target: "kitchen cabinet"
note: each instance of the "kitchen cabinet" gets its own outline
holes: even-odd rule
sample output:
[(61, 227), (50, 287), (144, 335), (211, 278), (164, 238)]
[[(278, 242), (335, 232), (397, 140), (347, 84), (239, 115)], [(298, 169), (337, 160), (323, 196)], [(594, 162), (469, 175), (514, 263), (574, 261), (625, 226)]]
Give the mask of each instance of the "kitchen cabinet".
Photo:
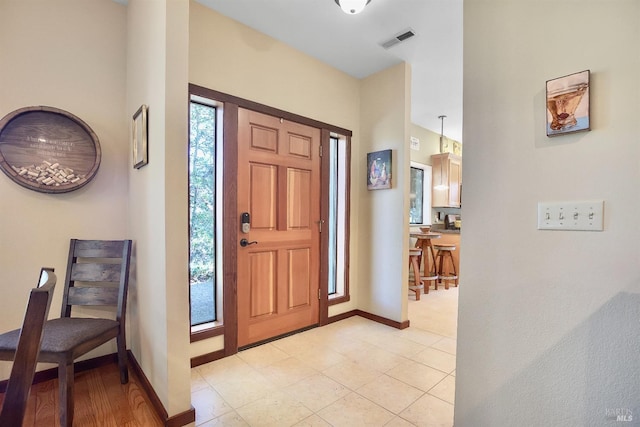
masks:
[(462, 164), (462, 160), (460, 156), (450, 153), (444, 153), (431, 156), (432, 166), (432, 207), (461, 207)]

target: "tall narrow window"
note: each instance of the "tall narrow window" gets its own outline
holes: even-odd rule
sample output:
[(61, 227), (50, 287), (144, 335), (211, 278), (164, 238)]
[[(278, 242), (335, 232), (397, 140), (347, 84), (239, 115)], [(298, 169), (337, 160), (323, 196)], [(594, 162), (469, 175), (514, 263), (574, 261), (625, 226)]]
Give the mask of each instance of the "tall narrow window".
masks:
[(189, 259), (190, 281), (190, 299), (191, 327), (217, 321), (216, 302), (216, 238), (215, 234), (216, 202), (216, 143), (216, 107), (202, 104), (191, 101), (190, 106), (189, 174), (189, 202), (190, 250)]
[(409, 214), (410, 224), (414, 225), (431, 224), (430, 216), (431, 202), (431, 181), (432, 179), (430, 166), (414, 162), (411, 162), (410, 173), (410, 205)]
[(410, 167), (410, 224), (423, 224), (423, 205), (424, 183), (424, 170), (414, 167)]
[(348, 245), (347, 221), (348, 215), (348, 164), (348, 148), (346, 139), (335, 136), (329, 138), (329, 215), (327, 227), (329, 244), (328, 249), (328, 292), (331, 298), (348, 297), (346, 270), (346, 260)]

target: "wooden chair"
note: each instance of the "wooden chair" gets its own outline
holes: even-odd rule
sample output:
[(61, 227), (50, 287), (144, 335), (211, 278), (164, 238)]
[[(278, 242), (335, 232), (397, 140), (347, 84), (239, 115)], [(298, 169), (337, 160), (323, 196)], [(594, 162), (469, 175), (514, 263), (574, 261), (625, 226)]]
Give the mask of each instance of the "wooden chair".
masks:
[(13, 359), (13, 364), (8, 382), (3, 405), (0, 411), (0, 426), (22, 426), (31, 386), (35, 372), (42, 339), (44, 325), (47, 319), (52, 296), (56, 283), (56, 276), (51, 268), (42, 268), (38, 287), (31, 290), (24, 318), (22, 327), (19, 331), (17, 346)]
[[(70, 245), (61, 313), (61, 318), (46, 321), (42, 345), (38, 362), (58, 363), (60, 425), (71, 427), (73, 423), (74, 407), (74, 360), (91, 350), (115, 338), (117, 342), (117, 349), (121, 383), (128, 383), (128, 377), (125, 328), (125, 321), (132, 240), (114, 241), (86, 240), (71, 239)], [(116, 306), (115, 319), (76, 317), (71, 317), (71, 306)], [(0, 360), (5, 360), (12, 343), (17, 343), (17, 337), (10, 337), (0, 336)]]

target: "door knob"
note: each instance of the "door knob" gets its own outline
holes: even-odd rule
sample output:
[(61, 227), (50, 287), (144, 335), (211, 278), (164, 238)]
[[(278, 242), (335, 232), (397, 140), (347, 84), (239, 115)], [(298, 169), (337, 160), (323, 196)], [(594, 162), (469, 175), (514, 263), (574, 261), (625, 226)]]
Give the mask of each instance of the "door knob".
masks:
[(240, 240), (240, 245), (243, 247), (249, 246), (250, 245), (259, 243), (257, 241), (253, 241), (249, 242), (246, 238), (244, 238)]

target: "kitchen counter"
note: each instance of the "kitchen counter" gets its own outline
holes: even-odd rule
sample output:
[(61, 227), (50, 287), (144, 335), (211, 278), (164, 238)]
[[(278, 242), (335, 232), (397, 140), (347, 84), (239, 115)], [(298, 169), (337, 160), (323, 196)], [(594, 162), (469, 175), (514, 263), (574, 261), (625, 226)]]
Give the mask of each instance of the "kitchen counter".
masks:
[(431, 231), (433, 232), (445, 234), (460, 234), (461, 230), (459, 229), (453, 230), (449, 229), (445, 229), (443, 224), (433, 224), (431, 227)]
[(459, 235), (461, 231), (460, 229), (455, 230), (441, 229), (434, 229), (436, 230), (431, 230), (438, 233), (447, 234), (457, 234)]

